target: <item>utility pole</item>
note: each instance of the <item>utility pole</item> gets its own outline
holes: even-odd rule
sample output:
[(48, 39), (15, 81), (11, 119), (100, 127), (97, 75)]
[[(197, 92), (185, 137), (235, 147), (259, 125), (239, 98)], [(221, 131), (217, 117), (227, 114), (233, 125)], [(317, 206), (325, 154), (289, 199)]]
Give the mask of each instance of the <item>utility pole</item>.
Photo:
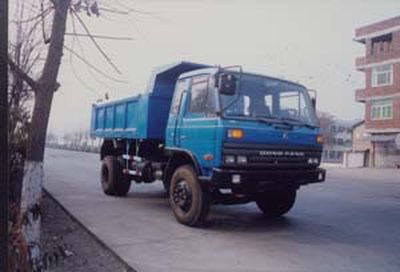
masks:
[(8, 151), (8, 74), (8, 66), (7, 62), (8, 44), (8, 0), (0, 0), (0, 257), (0, 271), (8, 271), (8, 202), (9, 174)]

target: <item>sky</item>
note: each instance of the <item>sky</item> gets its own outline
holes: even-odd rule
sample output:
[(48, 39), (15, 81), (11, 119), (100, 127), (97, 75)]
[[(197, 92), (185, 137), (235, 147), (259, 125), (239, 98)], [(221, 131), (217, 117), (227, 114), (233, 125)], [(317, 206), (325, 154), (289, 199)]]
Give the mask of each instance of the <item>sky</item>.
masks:
[[(113, 99), (136, 95), (144, 92), (153, 67), (184, 60), (208, 64), (215, 64), (224, 66), (240, 64), (247, 71), (278, 77), (301, 83), (307, 87), (318, 91), (317, 110), (328, 112), (340, 119), (353, 119), (362, 118), (364, 113), (364, 105), (354, 101), (354, 90), (364, 87), (364, 74), (354, 69), (355, 58), (364, 55), (363, 45), (353, 41), (355, 28), (400, 15), (400, 6), (398, 0), (326, 1), (273, 1), (250, 0), (243, 1), (225, 0), (167, 0), (116, 0), (100, 2), (107, 7), (127, 11), (128, 7), (136, 9), (128, 15), (120, 15), (103, 11), (98, 18), (81, 15), (93, 34), (115, 36), (132, 37), (132, 41), (98, 40), (101, 46), (121, 72), (120, 75), (104, 60), (88, 38), (66, 36), (66, 43), (95, 67), (103, 71), (105, 75), (99, 74), (68, 52), (64, 52), (59, 78), (61, 88), (55, 93), (48, 131), (61, 135), (68, 132), (89, 129), (91, 104), (107, 93)], [(73, 21), (69, 17), (67, 32), (72, 32)], [(79, 23), (75, 21), (77, 32), (84, 33)]]

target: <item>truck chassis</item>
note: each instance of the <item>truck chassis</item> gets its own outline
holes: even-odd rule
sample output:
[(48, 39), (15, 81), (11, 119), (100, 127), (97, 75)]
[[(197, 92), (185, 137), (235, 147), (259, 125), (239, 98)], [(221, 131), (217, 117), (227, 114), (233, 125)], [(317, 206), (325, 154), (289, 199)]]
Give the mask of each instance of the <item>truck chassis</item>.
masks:
[[(255, 201), (262, 212), (269, 217), (275, 217), (287, 213), (292, 207), (296, 198), (296, 192), (301, 185), (325, 181), (325, 170), (319, 168), (315, 169), (279, 170), (258, 170), (214, 169), (211, 177), (201, 176), (199, 168), (195, 159), (188, 151), (176, 149), (166, 149), (162, 141), (149, 140), (105, 139), (102, 145), (100, 155), (102, 161), (101, 174), (101, 182), (104, 193), (108, 195), (123, 196), (127, 194), (133, 181), (137, 183), (149, 183), (161, 180), (168, 195), (173, 212), (177, 220), (185, 225), (196, 226), (204, 225), (211, 204), (242, 204)], [(237, 176), (241, 176), (241, 181), (236, 180)]]

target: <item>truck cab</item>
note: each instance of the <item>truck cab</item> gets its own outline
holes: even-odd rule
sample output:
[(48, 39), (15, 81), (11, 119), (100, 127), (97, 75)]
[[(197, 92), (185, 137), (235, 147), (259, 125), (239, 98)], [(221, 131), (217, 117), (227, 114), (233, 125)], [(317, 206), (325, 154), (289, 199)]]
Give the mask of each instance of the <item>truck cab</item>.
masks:
[[(126, 136), (122, 138), (105, 139), (108, 144), (107, 151), (102, 152), (102, 160), (112, 149), (115, 163), (121, 165), (118, 169), (124, 173), (117, 178), (141, 182), (162, 179), (165, 188), (169, 194), (171, 207), (176, 218), (181, 223), (192, 226), (204, 224), (211, 204), (237, 204), (255, 201), (262, 212), (267, 216), (280, 216), (289, 211), (295, 202), (296, 194), (301, 185), (325, 181), (325, 170), (319, 167), (321, 158), (323, 140), (320, 134), (315, 111), (315, 98), (311, 98), (307, 89), (300, 84), (272, 77), (243, 72), (241, 67), (224, 68), (218, 67), (198, 66), (175, 76), (167, 110), (162, 115), (166, 124), (159, 124), (164, 135), (159, 139), (143, 139), (128, 140)], [(138, 151), (139, 145), (148, 147), (146, 153)], [(108, 180), (109, 176), (101, 178)]]

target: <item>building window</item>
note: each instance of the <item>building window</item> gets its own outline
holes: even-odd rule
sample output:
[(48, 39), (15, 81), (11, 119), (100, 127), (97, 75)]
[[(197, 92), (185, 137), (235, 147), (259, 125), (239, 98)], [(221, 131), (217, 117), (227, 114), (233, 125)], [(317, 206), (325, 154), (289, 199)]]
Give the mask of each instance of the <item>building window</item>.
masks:
[(372, 101), (371, 108), (371, 119), (374, 120), (379, 120), (392, 119), (393, 117), (393, 111), (392, 100), (390, 99), (387, 99), (383, 100), (378, 100)]
[(372, 87), (383, 86), (392, 84), (393, 74), (393, 70), (392, 65), (383, 65), (381, 66), (373, 67), (372, 70), (372, 81), (371, 83)]

